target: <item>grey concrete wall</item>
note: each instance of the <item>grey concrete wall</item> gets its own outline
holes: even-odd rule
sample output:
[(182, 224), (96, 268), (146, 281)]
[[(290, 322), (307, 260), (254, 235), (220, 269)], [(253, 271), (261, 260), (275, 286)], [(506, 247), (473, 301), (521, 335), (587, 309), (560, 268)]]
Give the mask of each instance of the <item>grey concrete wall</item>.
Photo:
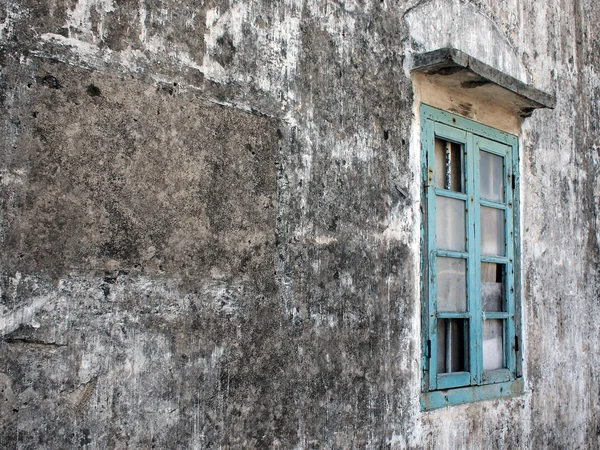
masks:
[[(600, 184), (600, 7), (594, 0), (504, 1), (360, 1), (6, 0), (0, 6), (1, 209), (0, 392), (0, 448), (598, 448), (600, 444), (599, 208)], [(526, 393), (515, 398), (482, 402), (425, 413), (420, 411), (419, 149), (412, 82), (407, 68), (413, 53), (451, 45), (527, 83), (557, 95), (557, 109), (536, 112), (524, 122), (521, 134), (522, 186), (522, 291)]]

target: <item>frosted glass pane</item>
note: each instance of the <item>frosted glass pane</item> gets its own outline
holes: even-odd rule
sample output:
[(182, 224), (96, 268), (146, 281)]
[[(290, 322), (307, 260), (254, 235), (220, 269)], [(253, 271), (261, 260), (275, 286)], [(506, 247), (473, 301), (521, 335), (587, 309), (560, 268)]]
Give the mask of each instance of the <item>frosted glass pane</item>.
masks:
[(483, 323), (483, 367), (484, 371), (499, 369), (504, 367), (503, 336), (503, 320), (485, 320)]
[(446, 373), (468, 371), (468, 322), (463, 319), (438, 319), (437, 347), (437, 373)]
[(453, 143), (436, 137), (435, 142), (435, 187), (458, 192), (463, 192), (462, 184), (463, 173), (462, 166), (462, 148), (461, 144)]
[(481, 287), (482, 303), (482, 310), (488, 312), (498, 312), (502, 311), (503, 303), (503, 281), (504, 265), (491, 263), (482, 263), (481, 267), (482, 283)]
[(491, 208), (482, 206), (480, 210), (481, 212), (481, 250), (483, 255), (489, 255), (504, 256), (505, 251), (504, 222), (504, 211), (499, 209)]
[(480, 151), (480, 192), (481, 198), (502, 202), (504, 201), (504, 179), (503, 158), (484, 151)]
[(466, 260), (452, 258), (438, 257), (436, 261), (437, 283), (437, 303), (438, 311), (446, 311), (459, 312), (466, 311)]
[(441, 249), (461, 251), (465, 251), (465, 205), (464, 201), (438, 196), (436, 198), (436, 236), (437, 248)]

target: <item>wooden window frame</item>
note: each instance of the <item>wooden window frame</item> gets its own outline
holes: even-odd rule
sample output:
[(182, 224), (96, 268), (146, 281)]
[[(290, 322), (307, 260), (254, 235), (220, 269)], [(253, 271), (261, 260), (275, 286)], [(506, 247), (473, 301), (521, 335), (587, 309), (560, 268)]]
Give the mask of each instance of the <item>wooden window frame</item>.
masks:
[[(522, 358), (520, 307), (519, 159), (518, 138), (513, 135), (448, 112), (423, 104), (420, 109), (421, 127), (421, 181), (422, 185), (421, 256), (422, 334), (422, 385), (421, 404), (423, 409), (433, 409), (450, 405), (519, 394), (523, 391), (521, 362)], [(437, 322), (445, 318), (463, 318), (469, 321), (468, 371), (437, 374)], [(437, 312), (435, 268), (436, 257), (452, 257), (466, 260), (467, 268), (466, 278), (467, 312)], [(465, 252), (436, 249), (436, 226), (435, 201), (439, 196), (465, 201)], [(463, 193), (437, 188), (433, 179), (435, 172), (435, 137), (462, 145), (464, 152), (463, 178), (465, 184)], [(481, 150), (504, 157), (504, 202), (495, 202), (481, 199), (479, 189), (479, 166), (475, 158)], [(478, 219), (481, 205), (505, 211), (505, 256), (481, 256), (481, 227)], [(504, 312), (482, 312), (481, 295), (481, 262), (504, 264)], [(483, 322), (487, 319), (503, 319), (503, 343), (505, 368), (486, 372), (483, 368)]]

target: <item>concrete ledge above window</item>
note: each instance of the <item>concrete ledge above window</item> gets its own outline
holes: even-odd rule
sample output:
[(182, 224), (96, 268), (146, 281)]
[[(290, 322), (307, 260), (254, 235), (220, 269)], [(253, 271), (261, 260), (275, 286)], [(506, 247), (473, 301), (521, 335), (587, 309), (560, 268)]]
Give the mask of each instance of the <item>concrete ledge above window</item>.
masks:
[(421, 74), (433, 84), (444, 87), (459, 96), (468, 93), (468, 97), (476, 97), (479, 101), (496, 105), (521, 117), (529, 117), (535, 109), (544, 108), (554, 108), (556, 103), (554, 96), (533, 87), (484, 63), (461, 51), (453, 48), (442, 48), (432, 51), (413, 55), (413, 59), (410, 69), (413, 74)]

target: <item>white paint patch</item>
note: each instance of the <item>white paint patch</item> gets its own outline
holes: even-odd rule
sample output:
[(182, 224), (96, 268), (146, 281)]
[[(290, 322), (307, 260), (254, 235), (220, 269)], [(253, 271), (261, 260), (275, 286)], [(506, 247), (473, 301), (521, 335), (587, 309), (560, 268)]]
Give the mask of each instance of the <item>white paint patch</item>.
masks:
[[(149, 60), (145, 53), (140, 50), (134, 49), (129, 48), (124, 51), (119, 53), (120, 58), (119, 63), (122, 67), (130, 72), (139, 72), (144, 64), (148, 64)], [(156, 76), (151, 77), (157, 81), (159, 81)]]
[(347, 290), (348, 290), (353, 293), (355, 292), (355, 288), (353, 284), (353, 279), (352, 277), (349, 273), (345, 272), (340, 275), (340, 285)]
[(338, 326), (338, 319), (336, 315), (331, 314), (315, 313), (310, 313), (310, 319), (313, 324), (313, 330), (319, 334), (320, 329), (327, 328), (334, 328)]
[[(408, 13), (405, 18), (412, 38), (419, 47), (426, 51), (430, 51), (446, 47), (452, 47), (460, 50), (515, 78), (527, 83), (527, 72), (515, 50), (496, 24), (468, 2), (460, 2), (449, 0), (434, 0), (419, 5)], [(406, 49), (406, 54), (410, 53), (411, 49)]]
[(236, 48), (242, 40), (242, 25), (247, 14), (247, 7), (242, 3), (237, 3), (221, 15), (218, 8), (209, 9), (206, 13), (206, 25), (207, 31), (205, 35), (205, 52), (202, 67), (205, 76), (213, 80), (222, 82), (231, 81), (228, 71), (217, 62), (210, 57), (211, 53), (218, 52), (219, 40), (228, 32)]
[(79, 365), (78, 376), (79, 380), (85, 383), (97, 376), (101, 366), (100, 355), (103, 353), (99, 352), (94, 352), (91, 351), (87, 352), (83, 352), (81, 356), (81, 360)]
[(325, 29), (333, 38), (337, 37), (336, 48), (340, 60), (348, 59), (348, 55), (351, 55), (355, 49), (355, 45), (352, 39), (344, 39), (340, 37), (347, 35), (350, 36), (354, 34), (355, 30), (355, 18), (351, 15), (336, 15), (330, 14), (326, 23), (325, 24)]
[(5, 186), (14, 185), (23, 185), (26, 180), (26, 173), (23, 169), (18, 169), (13, 171), (9, 171), (3, 168), (0, 172), (0, 183)]
[[(214, 308), (228, 315), (234, 314), (239, 310), (235, 299), (241, 295), (243, 287), (242, 285), (230, 282), (218, 280), (213, 281), (207, 282), (203, 289), (203, 295), (206, 298), (210, 298)], [(217, 268), (216, 274), (220, 273)]]
[(75, 30), (77, 36), (89, 43), (96, 43), (104, 38), (104, 34), (102, 28), (102, 20), (98, 24), (97, 36), (92, 30), (92, 10), (102, 16), (115, 10), (113, 0), (79, 0), (73, 10), (68, 13), (66, 25), (69, 29)]
[(220, 364), (220, 362), (225, 352), (225, 347), (216, 345), (213, 349), (211, 356), (210, 363), (210, 369), (212, 369), (217, 368)]
[[(69, 48), (69, 49), (86, 63), (96, 69), (100, 69), (111, 60), (113, 52), (109, 49), (101, 49), (95, 45), (73, 38), (68, 38), (58, 34), (52, 33), (46, 33), (41, 36), (41, 40), (44, 42)], [(42, 52), (38, 51), (34, 51), (33, 54), (42, 55)]]
[(337, 238), (328, 236), (318, 236), (316, 237), (315, 238), (315, 243), (316, 243), (320, 245), (327, 245), (333, 243), (333, 242), (337, 242)]
[(182, 65), (196, 69), (201, 71), (203, 67), (191, 59), (190, 55), (186, 52), (181, 52), (177, 54), (177, 58), (181, 63)]
[(140, 23), (140, 32), (139, 37), (141, 44), (145, 44), (147, 36), (147, 29), (145, 24), (147, 15), (145, 0), (139, 0), (139, 4), (138, 11)]
[[(256, 26), (252, 28), (254, 34), (251, 42), (243, 33), (243, 25), (249, 23), (254, 24), (260, 17), (256, 16), (253, 10), (244, 3), (234, 3), (224, 13), (217, 8), (208, 10), (206, 16), (205, 51), (202, 64), (200, 68), (207, 78), (215, 82), (249, 84), (265, 92), (279, 92), (283, 94), (282, 104), (284, 111), (291, 98), (288, 88), (295, 76), (300, 46), (300, 22), (292, 2), (285, 2), (280, 7), (286, 9), (286, 14), (274, 14), (271, 18), (272, 22), (265, 27)], [(213, 57), (220, 52), (220, 42), (224, 35), (228, 37), (236, 51), (232, 63), (237, 70), (223, 67)], [(237, 66), (236, 56), (245, 54), (250, 42), (260, 51), (252, 56), (259, 55), (259, 59), (253, 67), (253, 72), (249, 72)]]
[(400, 212), (394, 207), (395, 211), (390, 212), (389, 220), (385, 229), (381, 234), (376, 235), (377, 238), (388, 241), (397, 241), (407, 245), (411, 244), (414, 228), (414, 211), (411, 209), (406, 209)]
[(376, 148), (376, 144), (370, 141), (374, 138), (372, 134), (367, 134), (358, 130), (356, 133), (351, 136), (338, 140), (334, 140), (331, 151), (332, 157), (341, 160), (357, 160), (363, 162), (370, 161), (374, 155), (373, 149)]
[(0, 36), (4, 35), (5, 39), (9, 37), (13, 34), (14, 30), (14, 26), (24, 15), (23, 11), (18, 10), (16, 4), (18, 3), (5, 2), (6, 8), (6, 16), (3, 23), (0, 23)]
[[(69, 37), (53, 33), (45, 33), (41, 37), (42, 50), (37, 50), (31, 53), (43, 57), (56, 57), (64, 62), (78, 66), (88, 67), (98, 70), (105, 68), (109, 64), (115, 64), (129, 72), (139, 72), (143, 66), (149, 63), (148, 54), (155, 55), (162, 55), (166, 53), (168, 58), (184, 66), (200, 69), (201, 65), (197, 64), (183, 47), (168, 48), (163, 37), (157, 34), (148, 37), (147, 29), (145, 24), (148, 14), (144, 0), (140, 0), (138, 8), (139, 22), (133, 25), (139, 25), (140, 32), (139, 39), (143, 46), (143, 50), (131, 48), (118, 52), (114, 52), (107, 48), (101, 48), (97, 45), (107, 37), (103, 29), (103, 25), (106, 14), (115, 11), (115, 5), (113, 0), (79, 0), (73, 10), (69, 12), (64, 28), (69, 29)], [(163, 9), (155, 20), (166, 23), (169, 19), (169, 10)], [(69, 55), (56, 55), (53, 46), (63, 47), (69, 50)], [(92, 12), (99, 14), (99, 19), (95, 25), (97, 30), (92, 29)], [(158, 81), (168, 78), (153, 73), (152, 77)]]
[[(421, 99), (419, 90), (415, 89), (413, 104), (409, 151), (409, 164), (414, 180), (418, 180), (418, 182), (409, 183), (410, 197), (415, 199), (411, 211), (413, 219), (411, 223), (412, 227), (406, 240), (413, 256), (412, 275), (408, 282), (414, 287), (420, 286), (420, 259), (421, 255), (420, 236), (421, 218), (420, 214), (421, 200), (421, 174), (420, 170), (421, 162), (421, 134), (420, 109)], [(420, 376), (415, 376), (411, 385), (412, 411), (417, 420), (410, 436), (411, 442), (414, 447), (418, 447), (422, 441), (422, 437), (424, 433), (423, 424), (420, 418), (420, 406), (419, 397), (421, 389), (420, 382)], [(412, 320), (408, 331), (410, 337), (421, 336), (421, 289), (416, 288), (412, 307), (417, 313), (412, 316)], [(419, 338), (415, 347), (415, 354), (417, 361), (413, 363), (420, 368), (419, 358), (422, 351)], [(397, 222), (398, 213), (391, 213), (390, 218), (390, 223)], [(398, 316), (402, 316), (405, 308), (399, 304)], [(402, 223), (398, 226), (402, 229), (409, 223)]]
[(387, 442), (388, 448), (397, 449), (402, 449), (406, 448), (406, 442), (403, 436), (399, 434), (394, 434)]
[(40, 324), (36, 319), (36, 314), (52, 301), (56, 300), (56, 294), (49, 294), (41, 296), (34, 297), (25, 305), (10, 313), (6, 311), (5, 307), (2, 308), (0, 316), (0, 335), (4, 336), (13, 332), (23, 325), (30, 326), (34, 328), (39, 328)]

